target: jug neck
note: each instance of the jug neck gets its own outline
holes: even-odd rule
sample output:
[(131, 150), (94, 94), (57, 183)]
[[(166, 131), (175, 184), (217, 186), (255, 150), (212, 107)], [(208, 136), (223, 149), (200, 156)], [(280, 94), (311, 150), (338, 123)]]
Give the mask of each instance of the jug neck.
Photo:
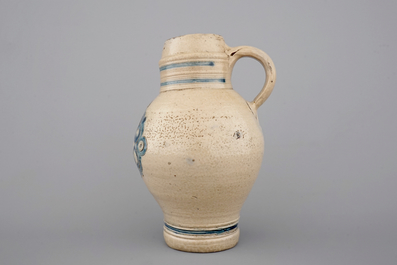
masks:
[(192, 89), (199, 88), (222, 89), (231, 89), (230, 78), (227, 76), (229, 68), (229, 57), (225, 51), (227, 47), (222, 37), (218, 35), (210, 34), (192, 34), (174, 38), (166, 41), (163, 49), (162, 58), (159, 63), (160, 71), (160, 91), (163, 92), (171, 90)]

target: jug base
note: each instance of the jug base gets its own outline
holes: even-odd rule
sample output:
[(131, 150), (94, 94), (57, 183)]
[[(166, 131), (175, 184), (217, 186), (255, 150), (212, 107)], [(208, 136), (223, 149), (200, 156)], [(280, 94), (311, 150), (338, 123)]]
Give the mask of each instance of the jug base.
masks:
[(232, 230), (220, 233), (194, 234), (178, 233), (178, 231), (172, 230), (165, 224), (163, 233), (166, 244), (170, 247), (177, 250), (189, 252), (198, 252), (203, 253), (216, 252), (226, 250), (234, 247), (238, 243), (240, 232), (239, 228), (237, 226)]

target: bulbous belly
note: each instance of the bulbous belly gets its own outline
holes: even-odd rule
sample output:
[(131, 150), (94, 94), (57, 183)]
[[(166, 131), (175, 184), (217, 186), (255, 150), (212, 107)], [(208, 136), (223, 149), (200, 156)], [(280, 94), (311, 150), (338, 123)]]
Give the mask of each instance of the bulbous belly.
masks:
[(232, 89), (188, 89), (179, 91), (169, 91), (161, 93), (146, 110), (146, 119), (143, 134), (146, 142), (145, 153), (141, 158), (142, 173), (144, 181), (164, 212), (165, 221), (176, 226), (201, 228), (226, 225), (237, 221), (242, 206), (258, 174), (263, 157), (264, 143), (262, 132), (257, 119), (245, 101)]

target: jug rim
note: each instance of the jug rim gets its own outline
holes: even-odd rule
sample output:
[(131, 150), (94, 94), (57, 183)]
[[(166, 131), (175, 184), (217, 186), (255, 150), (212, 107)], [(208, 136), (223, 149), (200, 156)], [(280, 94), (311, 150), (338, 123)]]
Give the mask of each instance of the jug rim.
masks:
[(221, 35), (217, 34), (209, 33), (194, 33), (192, 34), (186, 34), (178, 36), (173, 37), (166, 40), (165, 43), (166, 43), (175, 39), (185, 37), (197, 36), (201, 36), (205, 37), (204, 36), (208, 37), (213, 36), (221, 39), (224, 40), (224, 39)]

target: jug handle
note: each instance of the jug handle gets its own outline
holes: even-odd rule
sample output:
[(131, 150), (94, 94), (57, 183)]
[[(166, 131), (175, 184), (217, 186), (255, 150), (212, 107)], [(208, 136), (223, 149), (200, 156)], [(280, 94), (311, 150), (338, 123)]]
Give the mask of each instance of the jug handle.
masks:
[(266, 53), (259, 49), (254, 47), (248, 46), (239, 46), (230, 48), (226, 51), (229, 56), (229, 68), (228, 77), (231, 82), (231, 77), (234, 66), (238, 59), (245, 57), (250, 57), (255, 59), (261, 63), (265, 70), (266, 76), (265, 84), (262, 89), (252, 102), (248, 102), (250, 105), (250, 107), (256, 110), (265, 102), (270, 95), (274, 87), (276, 80), (276, 72), (274, 64), (270, 57)]

